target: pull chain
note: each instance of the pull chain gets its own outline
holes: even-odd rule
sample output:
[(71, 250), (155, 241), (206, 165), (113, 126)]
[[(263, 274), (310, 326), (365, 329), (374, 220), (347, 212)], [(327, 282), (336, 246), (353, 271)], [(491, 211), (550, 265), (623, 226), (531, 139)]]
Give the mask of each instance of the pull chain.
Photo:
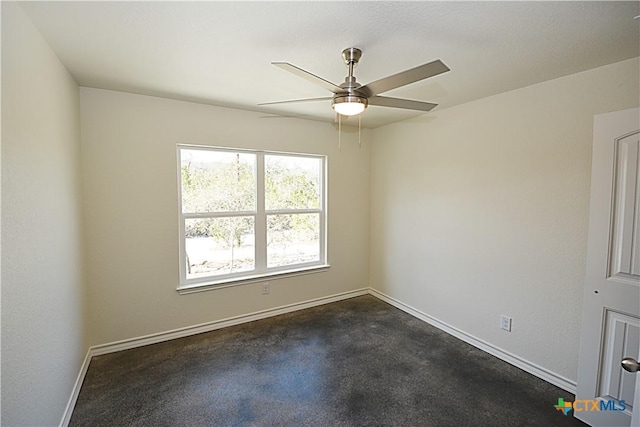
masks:
[(338, 119), (339, 141), (339, 151), (341, 151), (341, 116), (342, 115), (338, 114)]
[(361, 115), (358, 115), (359, 128), (358, 129), (358, 140), (359, 148), (361, 148)]
[[(342, 135), (341, 129), (342, 117), (343, 116), (336, 112), (336, 116), (338, 124), (338, 141), (339, 149), (341, 152), (341, 133)], [(360, 149), (362, 145), (361, 142), (361, 115), (358, 115), (358, 143)]]

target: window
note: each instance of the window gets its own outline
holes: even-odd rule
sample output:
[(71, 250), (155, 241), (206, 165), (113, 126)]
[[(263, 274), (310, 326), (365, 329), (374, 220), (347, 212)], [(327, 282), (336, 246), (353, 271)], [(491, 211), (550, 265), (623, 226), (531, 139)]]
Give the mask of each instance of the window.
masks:
[(216, 286), (250, 280), (256, 280), (273, 275), (299, 273), (326, 267), (325, 156), (189, 146), (178, 145), (180, 222), (180, 290)]

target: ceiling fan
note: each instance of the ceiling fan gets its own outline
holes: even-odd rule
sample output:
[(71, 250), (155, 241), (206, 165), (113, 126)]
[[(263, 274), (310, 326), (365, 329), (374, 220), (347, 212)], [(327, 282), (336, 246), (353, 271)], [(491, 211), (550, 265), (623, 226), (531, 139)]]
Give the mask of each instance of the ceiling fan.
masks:
[(342, 84), (337, 85), (294, 65), (287, 62), (272, 62), (272, 64), (320, 86), (332, 92), (333, 96), (261, 103), (260, 105), (269, 105), (300, 102), (307, 102), (331, 100), (331, 104), (336, 113), (346, 116), (359, 115), (370, 105), (424, 111), (431, 111), (437, 104), (412, 100), (379, 96), (381, 93), (450, 71), (450, 70), (442, 61), (438, 60), (380, 79), (363, 86), (356, 82), (356, 78), (353, 74), (354, 69), (362, 55), (362, 50), (351, 47), (343, 50), (342, 55), (348, 68), (348, 75)]

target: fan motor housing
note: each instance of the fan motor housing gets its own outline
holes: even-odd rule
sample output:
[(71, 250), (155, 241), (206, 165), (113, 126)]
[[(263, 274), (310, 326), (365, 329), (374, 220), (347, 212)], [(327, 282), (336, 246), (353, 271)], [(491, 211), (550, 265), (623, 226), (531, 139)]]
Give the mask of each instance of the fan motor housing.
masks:
[(356, 95), (348, 94), (338, 94), (333, 97), (332, 101), (332, 105), (339, 103), (345, 103), (343, 102), (352, 103), (361, 103), (368, 107), (368, 101), (366, 97), (355, 94)]

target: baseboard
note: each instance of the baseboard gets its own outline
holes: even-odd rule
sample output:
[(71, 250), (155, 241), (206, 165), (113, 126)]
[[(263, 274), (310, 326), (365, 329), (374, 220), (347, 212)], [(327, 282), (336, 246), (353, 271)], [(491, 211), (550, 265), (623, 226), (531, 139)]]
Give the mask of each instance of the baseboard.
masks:
[(413, 307), (370, 287), (369, 293), (374, 296), (407, 313), (463, 341), (535, 376), (573, 394), (576, 394), (576, 382), (553, 372), (549, 370), (480, 339), (427, 314)]
[(291, 304), (233, 317), (158, 333), (90, 347), (80, 371), (61, 421), (60, 426), (67, 427), (77, 400), (78, 396), (92, 357), (162, 342), (198, 334), (258, 320), (309, 308), (360, 296), (369, 294), (369, 287), (356, 290), (345, 292), (328, 296)]
[(368, 294), (370, 290), (367, 288), (356, 290), (314, 299), (238, 316), (158, 333), (96, 346), (91, 348), (91, 356), (96, 356), (134, 348), (198, 334), (262, 319), (338, 301)]
[(91, 358), (91, 350), (89, 349), (86, 354), (82, 364), (78, 375), (74, 384), (71, 395), (66, 406), (62, 419), (60, 423), (60, 427), (67, 427), (69, 423), (78, 398), (79, 393), (86, 374), (88, 369)]
[(67, 427), (69, 422), (92, 357), (185, 337), (279, 315), (368, 294), (388, 303), (393, 306), (502, 360), (573, 394), (576, 392), (576, 383), (564, 377), (486, 342), (452, 326), (381, 292), (372, 288), (365, 288), (332, 295), (229, 318), (115, 342), (94, 346), (89, 349), (82, 365), (59, 427)]

